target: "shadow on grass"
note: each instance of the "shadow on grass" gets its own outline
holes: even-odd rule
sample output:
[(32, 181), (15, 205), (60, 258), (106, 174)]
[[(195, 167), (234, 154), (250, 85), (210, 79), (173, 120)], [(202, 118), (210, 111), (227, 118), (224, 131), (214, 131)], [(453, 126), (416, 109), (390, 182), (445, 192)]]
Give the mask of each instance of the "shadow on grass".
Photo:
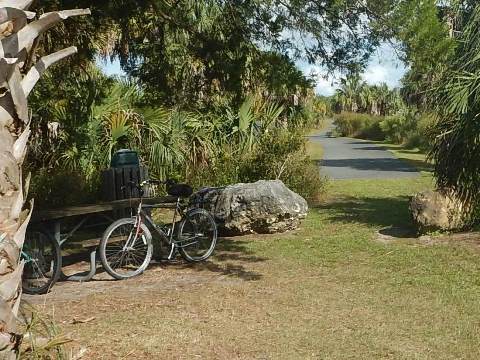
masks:
[(244, 240), (228, 238), (219, 238), (213, 255), (212, 257), (214, 261), (208, 260), (206, 262), (194, 263), (189, 263), (182, 260), (171, 262), (165, 260), (166, 256), (165, 254), (160, 261), (160, 265), (173, 266), (181, 269), (186, 268), (201, 272), (202, 271), (212, 272), (217, 274), (241, 279), (245, 281), (255, 281), (261, 279), (262, 275), (255, 271), (248, 269), (248, 264), (263, 262), (268, 259), (256, 256), (254, 252), (248, 248), (248, 242)]
[(408, 163), (419, 171), (427, 172), (431, 172), (433, 170), (433, 166), (427, 162), (422, 160), (413, 159), (403, 158), (399, 158), (402, 160)]
[(347, 198), (321, 205), (314, 206), (316, 210), (327, 210), (329, 215), (328, 220), (332, 222), (347, 223), (362, 223), (369, 226), (377, 228), (398, 228), (405, 229), (405, 236), (409, 236), (415, 232), (408, 207), (409, 197), (404, 196), (399, 197), (385, 198), (374, 198), (370, 197), (362, 198)]
[(410, 149), (404, 148), (397, 146), (384, 144), (380, 146), (382, 146), (386, 149), (394, 152), (395, 155), (400, 159), (410, 164), (415, 167), (420, 171), (429, 172), (433, 170), (433, 164), (430, 163), (423, 159), (414, 159), (410, 157), (413, 155), (424, 155), (423, 152), (417, 149)]
[[(157, 266), (170, 266), (180, 269), (190, 269), (201, 272), (204, 271), (211, 272), (226, 276), (238, 278), (247, 281), (255, 281), (261, 279), (262, 275), (255, 271), (248, 269), (248, 264), (263, 262), (268, 259), (256, 256), (254, 252), (248, 248), (248, 242), (244, 240), (228, 238), (219, 238), (214, 253), (212, 257), (214, 261), (208, 260), (206, 262), (194, 263), (189, 263), (185, 261), (179, 256), (173, 262), (166, 259), (168, 255), (167, 247), (163, 244), (156, 255), (156, 259), (150, 265), (151, 269)], [(72, 266), (76, 271), (75, 275), (84, 275), (88, 274), (89, 255), (92, 248), (87, 248), (73, 254), (63, 256), (62, 261), (64, 266)], [(106, 271), (98, 264), (99, 256), (97, 251), (97, 275)], [(90, 281), (116, 281), (110, 278), (104, 279), (94, 279)], [(154, 241), (154, 246), (160, 247), (158, 243)]]

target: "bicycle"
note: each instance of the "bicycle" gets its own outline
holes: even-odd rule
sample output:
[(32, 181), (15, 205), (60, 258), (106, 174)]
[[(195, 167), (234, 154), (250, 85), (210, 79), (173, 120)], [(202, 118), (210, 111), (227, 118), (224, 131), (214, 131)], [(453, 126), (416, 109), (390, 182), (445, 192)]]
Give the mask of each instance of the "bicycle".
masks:
[(58, 280), (61, 273), (61, 251), (58, 242), (50, 236), (43, 232), (38, 230), (27, 232), (25, 240), (21, 254), (21, 258), (24, 262), (24, 268), (22, 276), (22, 284), (23, 292), (29, 294), (38, 295), (47, 293)]
[[(182, 200), (190, 197), (193, 192), (192, 188), (185, 184), (178, 184), (170, 180), (165, 181), (149, 180), (138, 184), (130, 183), (139, 190), (140, 196), (136, 215), (132, 217), (119, 219), (110, 225), (103, 234), (100, 244), (99, 251), (102, 264), (107, 273), (117, 280), (126, 279), (143, 273), (151, 261), (153, 250), (151, 229), (153, 229), (170, 248), (167, 260), (172, 260), (178, 251), (187, 262), (197, 262), (204, 261), (210, 257), (214, 251), (217, 239), (217, 227), (214, 219), (207, 211), (199, 207), (195, 207), (191, 202), (186, 203)], [(168, 194), (176, 198), (176, 202), (173, 206), (174, 212), (171, 226), (159, 226), (145, 210), (166, 207), (162, 204), (148, 205), (144, 204), (145, 185), (166, 185)], [(176, 220), (180, 215), (180, 224), (176, 227)]]

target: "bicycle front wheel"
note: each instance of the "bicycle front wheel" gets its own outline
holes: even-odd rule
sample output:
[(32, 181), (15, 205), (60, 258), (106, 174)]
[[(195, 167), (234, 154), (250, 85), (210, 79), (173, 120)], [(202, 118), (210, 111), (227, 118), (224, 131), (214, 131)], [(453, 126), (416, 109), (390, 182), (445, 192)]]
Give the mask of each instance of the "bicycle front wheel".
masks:
[(43, 232), (38, 231), (27, 232), (21, 254), (22, 259), (25, 263), (22, 278), (22, 284), (23, 292), (27, 294), (46, 294), (58, 280), (61, 272), (61, 255), (60, 246), (54, 238)]
[(125, 218), (117, 221), (110, 225), (105, 232), (100, 243), (99, 253), (102, 264), (107, 273), (117, 280), (126, 279), (141, 274), (148, 266), (152, 256), (153, 248), (151, 239), (152, 237), (148, 228), (143, 222), (139, 228), (135, 218)]
[(199, 262), (208, 259), (212, 254), (215, 248), (217, 239), (217, 229), (215, 221), (211, 215), (204, 209), (199, 208), (188, 211), (180, 224), (177, 243), (181, 256), (186, 260), (190, 262)]

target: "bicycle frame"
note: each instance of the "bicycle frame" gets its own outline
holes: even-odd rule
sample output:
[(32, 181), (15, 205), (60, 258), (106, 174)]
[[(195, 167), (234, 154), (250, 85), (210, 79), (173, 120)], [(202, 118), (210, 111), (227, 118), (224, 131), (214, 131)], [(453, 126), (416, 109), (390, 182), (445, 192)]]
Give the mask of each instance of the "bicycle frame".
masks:
[(181, 218), (184, 213), (180, 202), (180, 198), (178, 198), (175, 204), (173, 217), (172, 222), (172, 227), (168, 229), (167, 233), (153, 220), (151, 216), (144, 211), (145, 209), (168, 208), (160, 205), (143, 205), (143, 198), (141, 198), (137, 211), (136, 218), (135, 228), (140, 231), (142, 222), (144, 222), (151, 226), (149, 227), (156, 231), (156, 233), (166, 240), (167, 244), (171, 247), (169, 255), (167, 260), (172, 260), (174, 256), (177, 247), (183, 247), (177, 243), (174, 239), (175, 229), (177, 217), (177, 213)]

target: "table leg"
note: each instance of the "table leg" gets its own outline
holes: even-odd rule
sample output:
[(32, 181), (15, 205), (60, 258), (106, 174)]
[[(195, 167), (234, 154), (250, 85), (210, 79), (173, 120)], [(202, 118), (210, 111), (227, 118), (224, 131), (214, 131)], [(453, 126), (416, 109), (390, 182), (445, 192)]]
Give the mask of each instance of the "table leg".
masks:
[(90, 268), (89, 272), (85, 275), (75, 275), (67, 276), (62, 272), (62, 277), (67, 281), (72, 281), (83, 282), (91, 280), (94, 276), (96, 272), (96, 250), (92, 250), (90, 254)]
[(54, 224), (54, 238), (60, 246), (62, 245), (61, 238), (61, 222), (59, 221), (55, 221)]
[[(93, 250), (90, 254), (90, 268), (89, 272), (85, 275), (81, 275), (75, 274), (76, 275), (66, 276), (62, 269), (61, 273), (61, 279), (65, 281), (74, 281), (81, 282), (88, 281), (92, 279), (96, 272), (96, 250)], [(61, 235), (61, 224), (59, 220), (54, 223), (54, 237), (57, 242), (61, 245), (67, 240), (69, 236), (62, 242)], [(84, 222), (82, 221), (79, 226), (75, 228), (75, 232)], [(71, 236), (73, 233), (68, 234)]]

